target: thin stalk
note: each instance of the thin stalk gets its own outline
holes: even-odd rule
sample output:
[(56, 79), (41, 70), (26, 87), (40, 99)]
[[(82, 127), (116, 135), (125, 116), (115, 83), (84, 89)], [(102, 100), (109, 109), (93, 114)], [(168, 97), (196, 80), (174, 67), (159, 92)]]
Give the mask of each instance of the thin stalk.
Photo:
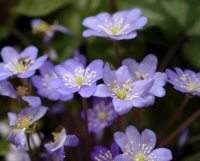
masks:
[(88, 136), (89, 135), (88, 128), (88, 111), (87, 113), (88, 109), (87, 100), (84, 98), (82, 98), (82, 105), (84, 113), (84, 128), (85, 136)]
[(117, 3), (116, 0), (110, 0), (110, 9), (112, 13), (116, 12), (118, 9)]
[(30, 142), (31, 137), (30, 139), (30, 134), (25, 135), (27, 136), (27, 142), (28, 146), (29, 154), (31, 161), (34, 161), (34, 157), (33, 153)]
[(120, 59), (121, 61), (120, 55), (119, 42), (120, 41), (114, 40), (113, 42), (115, 57), (115, 61), (117, 68), (120, 64)]
[(159, 71), (163, 71), (168, 65), (174, 55), (179, 48), (184, 44), (187, 37), (186, 33), (184, 31), (183, 34), (182, 32), (177, 40), (168, 51), (165, 55), (161, 64), (159, 68)]
[(190, 99), (193, 97), (189, 95), (185, 95), (185, 97), (183, 101), (172, 117), (170, 117), (170, 118), (164, 126), (161, 131), (160, 137), (161, 136), (165, 135), (163, 136), (165, 136), (166, 131), (171, 127), (174, 122), (175, 121), (179, 119), (182, 114), (183, 111), (187, 104), (190, 100)]
[(189, 126), (190, 126), (191, 123), (199, 117), (200, 117), (200, 109), (195, 112), (184, 122), (176, 129), (162, 141), (161, 142), (159, 145), (159, 147), (168, 145), (171, 141), (175, 139), (183, 130)]
[(140, 125), (142, 114), (142, 109), (135, 109), (135, 126), (139, 129), (140, 129)]

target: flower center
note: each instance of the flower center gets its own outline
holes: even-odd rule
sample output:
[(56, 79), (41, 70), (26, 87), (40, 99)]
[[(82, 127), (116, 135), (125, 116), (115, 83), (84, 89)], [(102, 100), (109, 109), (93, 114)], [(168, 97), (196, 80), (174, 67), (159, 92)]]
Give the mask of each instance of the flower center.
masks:
[(98, 114), (98, 118), (101, 120), (105, 120), (106, 118), (106, 114), (103, 112), (99, 112)]
[(29, 128), (30, 124), (30, 121), (27, 116), (23, 116), (22, 118), (17, 118), (16, 121), (16, 127), (20, 129), (25, 129)]
[(145, 156), (142, 154), (139, 154), (135, 155), (135, 161), (145, 161)]
[(120, 33), (120, 28), (117, 26), (113, 26), (110, 30), (111, 34), (114, 35), (119, 35)]
[(189, 90), (196, 90), (198, 88), (196, 84), (192, 83), (188, 84), (186, 88)]
[(119, 85), (117, 81), (118, 80), (114, 80), (113, 84), (111, 86), (109, 85), (113, 93), (114, 97), (119, 98), (117, 99), (129, 100), (133, 99), (133, 96), (129, 95), (129, 91), (131, 91), (134, 85), (130, 80), (126, 80), (122, 86)]
[(59, 139), (61, 132), (53, 132), (52, 134), (54, 138), (53, 144), (54, 143)]
[(46, 33), (49, 29), (49, 25), (45, 22), (44, 22), (40, 24), (35, 27), (35, 32), (37, 32)]
[(127, 97), (127, 92), (123, 89), (116, 89), (114, 92), (117, 97), (117, 98), (122, 99), (126, 99)]
[(80, 87), (81, 86), (84, 84), (84, 80), (83, 76), (77, 76), (75, 80), (77, 85)]
[(18, 63), (15, 68), (16, 73), (24, 73), (29, 66), (30, 68), (30, 66), (32, 63), (31, 59), (28, 57), (23, 57), (19, 59), (18, 62)]

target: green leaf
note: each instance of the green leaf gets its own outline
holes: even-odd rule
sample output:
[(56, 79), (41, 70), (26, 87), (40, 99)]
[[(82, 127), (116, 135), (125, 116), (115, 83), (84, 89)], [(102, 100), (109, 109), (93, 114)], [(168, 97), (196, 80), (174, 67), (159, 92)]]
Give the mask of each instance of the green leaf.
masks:
[(7, 138), (1, 138), (0, 141), (0, 155), (3, 156), (7, 154), (9, 150), (9, 147), (10, 143), (5, 139)]
[(199, 47), (200, 37), (198, 36), (194, 36), (196, 37), (191, 37), (189, 40), (189, 42), (185, 44), (183, 52), (184, 52), (184, 57), (187, 62), (192, 66), (198, 69), (200, 69), (200, 52)]
[(69, 4), (70, 0), (20, 0), (16, 7), (14, 9), (15, 12), (22, 15), (29, 16), (45, 16), (59, 9), (68, 4)]
[(181, 160), (184, 161), (196, 161), (200, 160), (200, 153), (198, 153), (193, 155), (189, 157), (186, 157), (188, 158)]

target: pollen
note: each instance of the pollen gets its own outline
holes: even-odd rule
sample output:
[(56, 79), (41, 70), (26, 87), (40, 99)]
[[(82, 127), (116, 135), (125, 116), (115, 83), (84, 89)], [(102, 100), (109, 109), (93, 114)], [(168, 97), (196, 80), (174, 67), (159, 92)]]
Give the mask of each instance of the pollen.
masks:
[(44, 22), (38, 25), (34, 28), (34, 32), (46, 33), (49, 29), (49, 27), (50, 27), (48, 23)]
[(61, 132), (53, 132), (52, 134), (54, 138), (54, 142), (52, 143), (54, 143), (59, 139)]
[(105, 120), (107, 116), (106, 115), (104, 112), (99, 112), (98, 114), (98, 118), (101, 120)]
[(77, 86), (79, 86), (79, 87), (83, 85), (84, 84), (84, 80), (83, 76), (77, 76), (75, 81), (76, 81)]
[(120, 33), (120, 28), (117, 26), (113, 26), (110, 30), (111, 34), (114, 35), (119, 35)]
[(18, 118), (14, 121), (16, 122), (16, 127), (20, 129), (25, 129), (29, 128), (30, 124), (30, 121), (27, 116), (22, 116), (24, 117)]
[(126, 99), (127, 97), (127, 92), (126, 91), (122, 89), (119, 89), (115, 91), (116, 96), (120, 99)]
[(15, 72), (18, 73), (24, 73), (25, 72), (27, 68), (29, 68), (32, 63), (31, 59), (28, 57), (23, 57), (19, 59), (17, 64), (15, 68)]
[(191, 90), (196, 90), (198, 88), (196, 84), (192, 83), (191, 83), (187, 85), (187, 89), (193, 91)]
[(135, 157), (135, 161), (145, 161), (145, 156), (143, 154), (139, 153), (140, 154), (136, 154)]

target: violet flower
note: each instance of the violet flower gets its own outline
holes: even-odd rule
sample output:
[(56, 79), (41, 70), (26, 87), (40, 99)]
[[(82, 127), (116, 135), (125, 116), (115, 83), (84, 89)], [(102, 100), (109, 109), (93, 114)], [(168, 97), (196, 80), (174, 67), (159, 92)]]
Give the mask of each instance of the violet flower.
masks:
[(51, 86), (51, 82), (58, 78), (58, 76), (54, 70), (54, 66), (52, 62), (48, 61), (46, 61), (40, 70), (40, 75), (34, 75), (31, 79), (32, 82), (35, 88), (36, 86), (37, 90), (37, 91), (40, 96), (47, 98), (51, 100), (61, 100), (65, 101), (69, 100), (73, 98), (73, 94), (69, 93), (65, 93), (65, 95), (61, 94), (57, 89)]
[(94, 150), (91, 152), (90, 156), (93, 161), (113, 161), (114, 157), (120, 153), (120, 150), (116, 143), (114, 143), (111, 145), (111, 149), (109, 150), (103, 146), (97, 145), (99, 146), (95, 146)]
[(87, 30), (83, 32), (83, 36), (86, 37), (95, 36), (104, 37), (115, 40), (131, 39), (136, 37), (138, 35), (137, 34), (136, 30), (141, 29), (142, 29), (145, 24), (146, 26), (147, 20), (146, 16), (142, 16), (142, 11), (138, 8), (133, 8), (135, 9), (121, 11), (117, 12), (112, 15), (106, 12), (98, 14), (98, 15), (85, 18), (82, 23), (83, 25), (84, 26), (88, 28)]
[(103, 80), (105, 84), (101, 84), (97, 86), (97, 89), (94, 95), (94, 96), (103, 97), (111, 97), (113, 98), (112, 102), (115, 110), (119, 115), (124, 114), (130, 111), (132, 107), (143, 107), (148, 106), (154, 102), (154, 99), (151, 95), (147, 95), (148, 91), (152, 88), (153, 83), (153, 79), (142, 80), (135, 82), (133, 75), (128, 70), (127, 66), (122, 66), (116, 70), (111, 70), (108, 64), (106, 64), (104, 68)]
[(175, 72), (169, 69), (166, 69), (166, 73), (168, 78), (168, 82), (172, 84), (176, 90), (180, 91), (184, 93), (188, 93), (193, 95), (200, 96), (200, 73), (196, 73), (190, 70), (183, 70), (177, 67), (175, 68)]
[(47, 143), (46, 142), (45, 147), (48, 153), (48, 159), (51, 160), (55, 160), (64, 161), (65, 154), (64, 150), (64, 146), (74, 147), (78, 145), (79, 144), (79, 140), (77, 136), (75, 135), (66, 135), (66, 130), (64, 128), (59, 132), (57, 132), (53, 133), (54, 139), (54, 141), (49, 143)]
[(55, 68), (56, 73), (59, 75), (60, 81), (59, 83), (59, 80), (54, 81), (54, 86), (56, 87), (60, 87), (60, 89), (59, 91), (64, 94), (67, 92), (69, 92), (73, 93), (78, 92), (82, 97), (86, 98), (92, 96), (96, 90), (96, 81), (97, 81), (102, 78), (103, 72), (103, 67), (102, 69), (103, 63), (103, 61), (101, 60), (95, 60), (90, 63), (87, 67), (84, 67), (82, 63), (73, 59), (68, 59), (68, 60), (61, 64), (62, 65), (57, 65)]
[(84, 55), (78, 50), (76, 50), (73, 55), (73, 59), (74, 59), (80, 62), (85, 66), (86, 66), (87, 62), (87, 60), (85, 56), (86, 55)]
[(149, 129), (146, 129), (140, 134), (137, 129), (133, 126), (130, 126), (126, 129), (125, 133), (121, 132), (115, 132), (114, 137), (115, 141), (120, 148), (123, 153), (118, 155), (114, 158), (114, 161), (168, 161), (172, 160), (172, 154), (170, 150), (165, 148), (160, 148), (154, 149), (154, 148), (156, 144), (156, 136), (154, 132)]
[(9, 141), (14, 145), (23, 149), (27, 147), (26, 142), (26, 133), (31, 133), (33, 128), (34, 128), (34, 122), (35, 122), (45, 115), (47, 108), (42, 106), (38, 106), (40, 107), (30, 107), (22, 109), (19, 114), (17, 114), (10, 112), (8, 113), (9, 121), (9, 125), (13, 128), (8, 136), (8, 141)]
[(9, 81), (5, 80), (1, 81), (0, 82), (0, 95), (5, 96), (11, 97), (12, 98), (16, 98), (17, 96), (16, 92), (13, 86)]
[[(89, 132), (98, 133), (102, 131), (105, 127), (112, 125), (112, 124), (115, 118), (116, 120), (117, 114), (113, 109), (112, 100), (110, 99), (105, 99), (94, 97), (93, 100), (93, 107), (92, 109), (88, 109), (88, 124)], [(84, 115), (81, 116), (84, 118)], [(83, 115), (83, 112), (82, 113)]]
[(158, 61), (156, 56), (152, 54), (148, 54), (140, 63), (138, 63), (133, 59), (130, 58), (123, 60), (122, 64), (127, 66), (130, 71), (134, 76), (136, 80), (134, 81), (142, 80), (153, 79), (154, 81), (154, 83), (152, 87), (147, 94), (152, 95), (159, 97), (163, 97), (165, 94), (165, 89), (162, 87), (166, 84), (166, 80), (167, 78), (165, 73), (157, 72), (156, 71)]
[(34, 34), (43, 34), (44, 36), (44, 43), (47, 44), (51, 41), (50, 40), (54, 37), (56, 31), (66, 34), (71, 34), (72, 32), (68, 29), (63, 26), (62, 26), (58, 24), (53, 24), (51, 25), (41, 19), (33, 19), (31, 22), (31, 24), (32, 30)]
[(19, 54), (14, 48), (10, 47), (4, 47), (1, 52), (2, 60), (3, 58), (4, 63), (0, 63), (0, 69), (1, 71), (0, 76), (0, 80), (3, 80), (9, 78), (7, 77), (15, 76), (21, 78), (27, 78), (32, 76), (35, 72), (35, 70), (39, 69), (43, 64), (47, 58), (47, 55), (45, 55), (37, 59), (36, 58), (38, 53), (38, 49), (36, 47), (30, 46), (26, 48)]

